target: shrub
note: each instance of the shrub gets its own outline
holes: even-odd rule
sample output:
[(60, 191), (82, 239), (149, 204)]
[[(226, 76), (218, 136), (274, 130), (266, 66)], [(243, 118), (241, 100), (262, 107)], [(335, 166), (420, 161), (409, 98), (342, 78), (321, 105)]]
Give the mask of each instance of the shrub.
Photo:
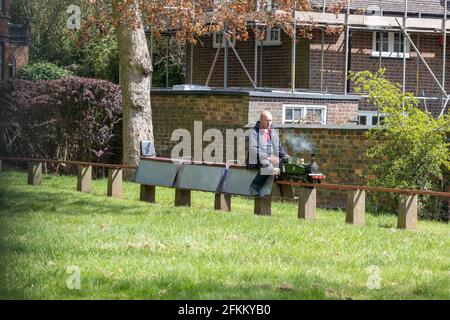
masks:
[[(376, 74), (366, 71), (355, 73), (350, 76), (355, 83), (355, 92), (368, 92), (368, 100), (375, 105), (380, 112), (386, 114), (382, 128), (370, 130), (367, 135), (373, 146), (367, 150), (366, 156), (369, 162), (369, 168), (377, 178), (369, 181), (369, 185), (387, 187), (416, 189), (441, 191), (445, 183), (444, 174), (450, 167), (450, 161), (449, 144), (445, 141), (450, 133), (450, 117), (446, 115), (435, 119), (430, 113), (421, 111), (418, 107), (418, 100), (410, 93), (403, 94), (400, 85), (389, 82), (384, 76), (384, 69), (380, 69)], [(439, 211), (442, 206), (438, 199), (425, 196), (419, 196), (419, 213), (422, 217), (439, 218)], [(378, 202), (380, 209), (384, 210), (395, 211), (398, 195), (384, 195), (383, 199), (389, 197), (390, 201)]]
[(122, 111), (120, 90), (118, 86), (103, 80), (73, 77), (52, 81), (30, 81), (14, 79), (0, 83), (0, 153), (11, 156), (85, 161), (94, 162), (114, 162), (121, 159), (121, 144), (120, 139)]
[(47, 62), (39, 62), (37, 63), (29, 64), (22, 67), (19, 71), (17, 76), (19, 79), (36, 81), (37, 80), (55, 80), (64, 78), (70, 76), (70, 72), (67, 70), (57, 66), (57, 65)]

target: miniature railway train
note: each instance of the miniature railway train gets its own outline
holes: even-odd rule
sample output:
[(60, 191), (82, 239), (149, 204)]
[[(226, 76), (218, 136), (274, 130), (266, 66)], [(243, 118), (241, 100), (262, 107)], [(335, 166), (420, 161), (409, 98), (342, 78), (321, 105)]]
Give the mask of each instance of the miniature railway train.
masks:
[(305, 164), (304, 158), (302, 159), (292, 157), (280, 163), (280, 175), (277, 176), (277, 179), (280, 180), (300, 182), (311, 183), (319, 183), (326, 178), (323, 174), (319, 172), (319, 166), (315, 160), (315, 156), (313, 153), (311, 164)]

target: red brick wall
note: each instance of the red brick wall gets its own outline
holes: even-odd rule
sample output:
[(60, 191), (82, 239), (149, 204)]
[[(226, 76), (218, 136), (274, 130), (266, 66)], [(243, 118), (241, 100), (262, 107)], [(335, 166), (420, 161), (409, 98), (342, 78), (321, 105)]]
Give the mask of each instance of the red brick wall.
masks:
[(357, 121), (358, 101), (346, 100), (335, 100), (313, 99), (271, 98), (250, 97), (249, 116), (249, 121), (252, 123), (258, 120), (261, 112), (265, 110), (270, 111), (272, 114), (274, 124), (282, 124), (282, 119), (283, 105), (286, 104), (313, 105), (320, 106), (327, 106), (327, 124), (348, 124), (350, 121)]
[(0, 44), (3, 44), (3, 56), (0, 56), (3, 62), (3, 68), (0, 72), (2, 76), (1, 79), (8, 79), (8, 62), (9, 40), (9, 28), (8, 24), (10, 20), (9, 14), (10, 2), (9, 0), (5, 0), (3, 8), (3, 11), (0, 11)]
[[(282, 32), (282, 46), (263, 46), (262, 85), (260, 82), (260, 50), (258, 50), (258, 86), (280, 88), (290, 88), (291, 74), (291, 49), (292, 43), (291, 38)], [(193, 55), (194, 59), (193, 80), (193, 84), (205, 85), (212, 64), (217, 50), (212, 44), (212, 38), (202, 38), (202, 43), (194, 46)], [(296, 88), (308, 88), (309, 74), (309, 58), (308, 41), (299, 38), (296, 49), (297, 53), (296, 64)], [(253, 87), (245, 73), (232, 49), (230, 47), (229, 56), (228, 83), (230, 87)], [(254, 49), (255, 45), (253, 36), (245, 42), (236, 42), (236, 50), (253, 80), (254, 77)], [(215, 87), (222, 87), (224, 70), (223, 47), (220, 53), (211, 79), (209, 85)], [(187, 78), (186, 82), (190, 82), (190, 49), (188, 46), (187, 55), (188, 62), (186, 72)]]
[[(203, 131), (209, 128), (217, 128), (223, 132), (227, 129), (243, 128), (248, 123), (248, 96), (242, 95), (231, 96), (229, 95), (208, 95), (178, 94), (174, 95), (166, 94), (160, 94), (152, 92), (151, 97), (155, 145), (157, 156), (170, 157), (172, 148), (179, 142), (171, 142), (170, 139), (173, 131), (177, 129), (188, 129), (193, 135), (194, 121), (202, 121), (203, 125)], [(205, 146), (210, 143), (204, 143)]]
[[(328, 92), (344, 94), (344, 81), (345, 59), (345, 33), (334, 35), (324, 35), (323, 70), (323, 90)], [(313, 32), (313, 38), (310, 43), (310, 82), (309, 89), (312, 91), (320, 91), (321, 87), (321, 59), (322, 55), (321, 50), (322, 46), (321, 33), (318, 29)]]
[[(306, 139), (312, 146), (312, 153), (315, 153), (321, 172), (326, 175), (326, 182), (334, 184), (345, 184), (364, 185), (366, 181), (364, 177), (368, 174), (368, 168), (364, 158), (365, 151), (369, 145), (367, 140), (364, 135), (365, 129), (331, 128), (318, 128), (320, 127), (309, 128), (297, 126), (279, 128), (280, 136), (290, 156), (294, 156), (304, 158), (307, 163), (311, 158), (311, 153), (299, 152), (294, 152), (292, 147), (286, 141), (287, 137), (292, 135)], [(327, 190), (319, 188), (317, 200), (320, 207), (336, 208), (340, 207), (345, 209), (345, 192), (341, 191)]]

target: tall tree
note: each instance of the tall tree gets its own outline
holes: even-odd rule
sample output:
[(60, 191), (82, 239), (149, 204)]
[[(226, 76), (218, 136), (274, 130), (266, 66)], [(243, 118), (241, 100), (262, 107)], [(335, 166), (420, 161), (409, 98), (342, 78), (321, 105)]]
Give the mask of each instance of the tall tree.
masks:
[(117, 35), (120, 61), (119, 64), (119, 80), (122, 91), (123, 123), (123, 163), (136, 165), (139, 161), (139, 142), (143, 140), (153, 140), (153, 136), (152, 115), (150, 97), (152, 66), (148, 49), (142, 17), (137, 0), (127, 3), (121, 0), (113, 0), (113, 6), (114, 18), (120, 21), (123, 9), (127, 9), (123, 5), (137, 8), (131, 11), (133, 21), (135, 21), (135, 25), (131, 29), (126, 23), (116, 23), (116, 31)]

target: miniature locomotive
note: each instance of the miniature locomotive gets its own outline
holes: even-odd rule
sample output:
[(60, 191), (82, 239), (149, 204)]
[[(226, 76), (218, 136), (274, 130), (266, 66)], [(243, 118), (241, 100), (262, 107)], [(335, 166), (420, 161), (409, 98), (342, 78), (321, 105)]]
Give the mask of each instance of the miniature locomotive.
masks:
[(313, 183), (319, 183), (326, 178), (323, 174), (319, 172), (319, 166), (315, 160), (315, 156), (313, 153), (311, 164), (305, 164), (304, 159), (301, 159), (292, 157), (280, 163), (280, 174), (278, 177), (279, 180), (283, 180), (300, 182)]

